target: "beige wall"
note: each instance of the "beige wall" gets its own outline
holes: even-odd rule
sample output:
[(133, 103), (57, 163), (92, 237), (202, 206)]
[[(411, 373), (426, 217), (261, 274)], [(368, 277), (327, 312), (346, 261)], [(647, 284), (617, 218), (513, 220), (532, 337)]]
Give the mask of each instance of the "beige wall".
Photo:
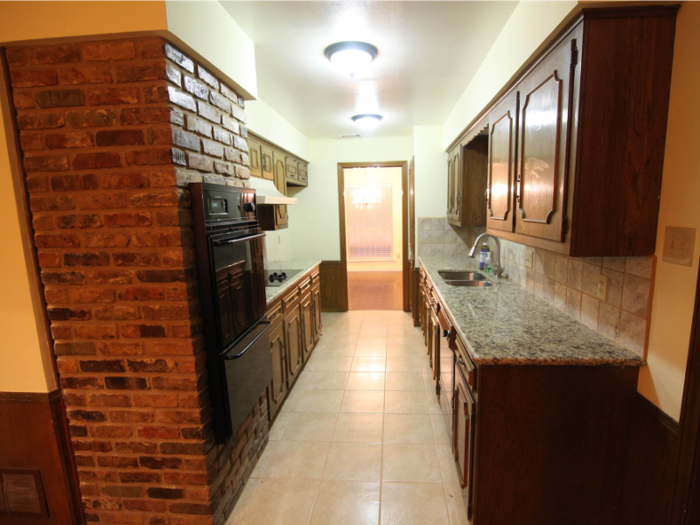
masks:
[[(0, 118), (0, 243), (2, 250), (0, 262), (0, 392), (48, 392), (56, 387), (50, 353), (41, 315), (41, 305), (38, 296), (38, 289), (33, 274), (33, 261), (28, 264), (24, 261), (31, 260), (30, 248), (22, 242), (26, 239), (24, 209), (20, 209), (23, 197), (22, 188), (15, 188), (14, 182), (19, 178), (13, 176), (13, 165), (16, 161), (14, 146), (13, 131), (9, 124), (8, 101), (2, 96)], [(0, 91), (5, 94), (4, 77), (0, 82)]]
[(310, 139), (306, 136), (272, 108), (263, 101), (259, 99), (246, 103), (246, 112), (248, 120), (248, 128), (264, 138), (291, 152), (305, 160), (309, 160), (310, 150)]
[(700, 243), (697, 238), (692, 267), (686, 267), (664, 262), (662, 258), (665, 229), (668, 225), (700, 228), (700, 207), (698, 200), (700, 188), (700, 100), (698, 93), (700, 82), (700, 58), (698, 54), (700, 47), (700, 4), (695, 2), (683, 2), (677, 21), (669, 115), (656, 250), (657, 264), (648, 352), (648, 367), (642, 369), (639, 385), (639, 391), (673, 418), (679, 418), (693, 312), (700, 255)]
[(392, 214), (393, 246), (393, 261), (361, 262), (348, 262), (348, 271), (402, 271), (402, 168), (378, 168), (374, 169), (356, 168), (344, 170), (345, 187), (351, 186), (378, 185), (390, 185), (392, 189)]

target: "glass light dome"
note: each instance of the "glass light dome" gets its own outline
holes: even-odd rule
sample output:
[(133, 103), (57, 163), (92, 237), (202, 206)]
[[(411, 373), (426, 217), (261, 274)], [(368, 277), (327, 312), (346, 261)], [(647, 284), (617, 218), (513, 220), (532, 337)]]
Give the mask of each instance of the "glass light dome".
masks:
[(352, 77), (365, 68), (375, 59), (378, 54), (377, 48), (373, 45), (362, 42), (357, 42), (350, 41), (337, 43), (327, 47), (325, 51), (325, 55), (331, 63), (348, 74)]

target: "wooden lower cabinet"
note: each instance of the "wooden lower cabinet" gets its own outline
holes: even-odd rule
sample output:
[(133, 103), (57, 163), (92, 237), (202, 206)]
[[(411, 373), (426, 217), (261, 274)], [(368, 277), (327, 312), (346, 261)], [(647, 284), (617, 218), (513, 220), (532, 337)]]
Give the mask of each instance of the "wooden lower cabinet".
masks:
[[(427, 338), (427, 349), (434, 378), (440, 378), (436, 391), (447, 427), (470, 525), (511, 525), (515, 523), (532, 525), (616, 525), (621, 504), (626, 450), (639, 371), (638, 367), (545, 365), (475, 364), (464, 341), (451, 329), (445, 334), (445, 327), (453, 321), (428, 277), (421, 281), (424, 299), (421, 316)], [(452, 385), (451, 399), (447, 398), (446, 385)]]
[(270, 414), (270, 419), (274, 418), (282, 403), (286, 396), (288, 390), (287, 383), (287, 370), (284, 331), (283, 323), (280, 318), (279, 322), (274, 323), (270, 330), (271, 357), (272, 363), (272, 379), (268, 388), (268, 402)]
[(267, 390), (269, 413), (269, 420), (273, 423), (279, 410), (311, 354), (321, 334), (320, 268), (316, 267), (301, 277), (299, 283), (289, 289), (284, 295), (268, 305), (267, 318), (271, 322), (270, 337), (272, 368), (273, 376)]

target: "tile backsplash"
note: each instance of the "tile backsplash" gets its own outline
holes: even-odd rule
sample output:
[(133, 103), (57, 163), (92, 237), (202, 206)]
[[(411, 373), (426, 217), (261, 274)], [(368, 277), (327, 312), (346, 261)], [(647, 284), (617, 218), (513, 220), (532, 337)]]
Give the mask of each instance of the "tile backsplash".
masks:
[(460, 228), (454, 227), (448, 223), (446, 217), (440, 217), (436, 218), (418, 218), (418, 255), (429, 256), (448, 256), (463, 255), (466, 257), (476, 237), (481, 233), (485, 231), (485, 227), (465, 228)]
[[(651, 305), (655, 266), (655, 257), (600, 257), (574, 258), (501, 239), (501, 262), (504, 269), (504, 276), (552, 304), (577, 320), (640, 356), (645, 358), (651, 312)], [(598, 299), (597, 291), (600, 274), (607, 276), (608, 286), (605, 300)], [(527, 251), (533, 251), (533, 268), (526, 268)]]

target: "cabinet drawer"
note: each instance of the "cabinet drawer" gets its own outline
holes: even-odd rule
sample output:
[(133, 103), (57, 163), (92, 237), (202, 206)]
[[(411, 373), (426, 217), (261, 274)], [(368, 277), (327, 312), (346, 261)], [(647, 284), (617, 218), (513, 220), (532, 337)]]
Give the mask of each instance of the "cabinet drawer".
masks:
[(299, 292), (301, 296), (304, 296), (309, 294), (310, 293), (311, 283), (311, 278), (309, 277), (305, 279), (299, 284)]
[(299, 180), (298, 173), (298, 164), (296, 160), (287, 156), (286, 161), (286, 175), (287, 179)]
[(465, 344), (458, 335), (455, 336), (456, 356), (456, 368), (460, 368), (465, 378), (466, 383), (471, 391), (472, 392), (477, 392), (477, 369), (476, 367), (469, 357), (469, 355)]
[(300, 300), (300, 290), (298, 286), (295, 286), (282, 300), (283, 309), (284, 313), (288, 313), (292, 309), (297, 306)]
[(275, 305), (267, 311), (267, 317), (270, 322), (274, 324), (281, 319), (282, 315), (282, 303), (280, 302)]
[(308, 165), (300, 162), (298, 165), (298, 179), (301, 184), (306, 185), (308, 184)]

